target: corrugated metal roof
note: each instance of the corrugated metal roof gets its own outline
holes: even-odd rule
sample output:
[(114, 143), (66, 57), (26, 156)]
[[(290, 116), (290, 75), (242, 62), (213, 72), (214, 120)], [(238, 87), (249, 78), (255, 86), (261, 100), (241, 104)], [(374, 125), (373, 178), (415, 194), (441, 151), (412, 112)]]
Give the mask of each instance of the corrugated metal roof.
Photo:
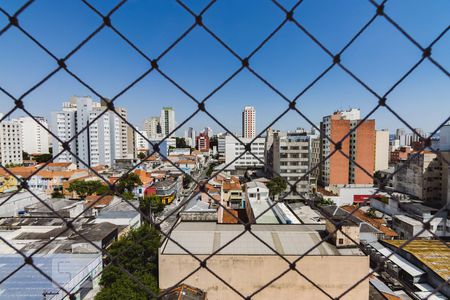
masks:
[[(210, 222), (180, 222), (172, 232), (170, 238), (174, 240), (195, 255), (207, 255), (212, 253), (240, 234), (245, 231), (244, 226), (239, 224), (218, 224)], [(256, 224), (252, 226), (252, 232), (271, 247), (284, 255), (301, 255), (320, 242), (321, 238), (318, 231), (307, 225), (260, 225)], [(249, 232), (246, 232), (219, 252), (218, 254), (229, 255), (275, 255), (274, 252)], [(307, 255), (341, 255), (333, 245), (326, 243), (322, 243)], [(168, 240), (162, 250), (162, 254), (186, 254), (186, 252), (170, 240)]]
[[(30, 265), (26, 265), (18, 271), (3, 283), (0, 287), (0, 298), (5, 299), (31, 299), (42, 300), (44, 291), (55, 293), (60, 292), (59, 288), (46, 278)], [(97, 264), (102, 263), (100, 254), (90, 255), (92, 254), (56, 254), (43, 256), (39, 255), (33, 255), (33, 263), (45, 273), (62, 286), (69, 288), (66, 284), (90, 264), (93, 263)], [(23, 257), (17, 254), (12, 255), (0, 255), (0, 278), (4, 278), (23, 264)]]
[(373, 247), (380, 253), (384, 256), (387, 257), (389, 256), (389, 260), (391, 261), (413, 277), (417, 277), (422, 275), (426, 273), (421, 269), (417, 267), (399, 255), (394, 253), (389, 249), (378, 242), (374, 242), (369, 244)]
[[(403, 247), (403, 251), (407, 251), (413, 255), (424, 264), (436, 273), (444, 279), (442, 280), (448, 280), (450, 277), (450, 251), (449, 244), (438, 240), (414, 240), (409, 243)], [(401, 240), (391, 240), (387, 241), (383, 241), (395, 247), (398, 247), (407, 241)]]

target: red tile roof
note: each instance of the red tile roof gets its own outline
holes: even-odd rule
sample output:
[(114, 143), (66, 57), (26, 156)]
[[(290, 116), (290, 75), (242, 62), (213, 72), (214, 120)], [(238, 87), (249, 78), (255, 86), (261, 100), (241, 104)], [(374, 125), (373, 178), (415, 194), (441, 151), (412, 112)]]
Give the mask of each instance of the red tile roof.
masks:
[[(364, 222), (368, 223), (382, 232), (387, 236), (391, 237), (395, 237), (399, 235), (394, 231), (394, 230), (387, 226), (383, 218), (371, 218), (364, 213), (361, 209), (357, 209), (352, 215), (357, 218)], [(356, 206), (342, 206), (341, 208), (348, 212), (353, 212), (351, 211), (355, 210)]]

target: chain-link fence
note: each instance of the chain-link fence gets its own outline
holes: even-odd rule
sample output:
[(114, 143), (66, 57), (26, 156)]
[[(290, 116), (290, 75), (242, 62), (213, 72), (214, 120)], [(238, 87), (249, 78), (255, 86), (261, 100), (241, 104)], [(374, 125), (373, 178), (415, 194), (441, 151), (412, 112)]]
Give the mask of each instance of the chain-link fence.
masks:
[[(127, 251), (111, 255), (108, 250), (95, 243), (75, 226), (77, 220), (104, 198), (111, 195), (121, 196), (116, 183), (130, 174), (156, 153), (185, 176), (190, 178), (196, 185), (196, 191), (161, 218), (156, 218), (144, 211), (132, 200), (123, 199), (140, 214), (141, 218), (159, 232), (163, 240), (168, 241), (178, 246), (187, 255), (198, 263), (198, 267), (173, 285), (174, 288), (202, 269), (233, 291), (236, 298), (250, 299), (256, 297), (265, 289), (290, 272), (295, 273), (327, 298), (339, 299), (347, 295), (376, 272), (381, 271), (385, 262), (425, 232), (448, 248), (448, 244), (430, 230), (430, 224), (439, 213), (448, 210), (447, 205), (443, 205), (431, 218), (424, 222), (422, 229), (411, 238), (402, 242), (395, 251), (384, 257), (364, 276), (338, 294), (330, 294), (325, 286), (318, 284), (299, 267), (299, 263), (339, 232), (364, 251), (368, 250), (341, 229), (357, 210), (357, 206), (338, 221), (297, 190), (297, 183), (305, 180), (327, 160), (338, 153), (350, 161), (352, 165), (374, 180), (377, 189), (373, 196), (381, 192), (392, 194), (396, 191), (387, 187), (388, 182), (424, 150), (433, 151), (444, 165), (448, 165), (446, 158), (432, 146), (431, 140), (450, 119), (450, 115), (428, 137), (424, 137), (392, 108), (389, 97), (395, 89), (419, 67), (424, 61), (428, 61), (448, 79), (449, 71), (432, 56), (432, 49), (448, 33), (449, 25), (428, 45), (422, 45), (385, 12), (385, 6), (389, 5), (387, 0), (380, 2), (373, 0), (368, 1), (373, 8), (373, 14), (337, 53), (331, 51), (296, 18), (295, 12), (302, 7), (302, 0), (287, 8), (275, 0), (273, 9), (284, 14), (285, 18), (246, 56), (241, 56), (207, 25), (208, 12), (218, 1), (210, 1), (198, 14), (182, 1), (176, 1), (192, 19), (192, 23), (161, 53), (151, 55), (142, 50), (114, 24), (114, 14), (124, 6), (127, 1), (121, 1), (107, 13), (103, 13), (87, 0), (81, 0), (98, 18), (101, 24), (63, 57), (58, 57), (21, 25), (21, 16), (35, 1), (28, 1), (12, 14), (0, 7), (1, 13), (9, 19), (9, 23), (0, 30), (0, 37), (10, 30), (17, 30), (54, 60), (54, 69), (17, 98), (0, 85), (1, 92), (11, 99), (15, 106), (0, 119), (5, 121), (14, 112), (21, 111), (38, 123), (42, 123), (27, 107), (25, 99), (57, 73), (65, 72), (106, 104), (105, 109), (89, 122), (84, 128), (65, 141), (50, 130), (46, 129), (51, 136), (62, 145), (62, 153), (53, 153), (53, 159), (41, 165), (30, 175), (23, 177), (17, 175), (5, 166), (0, 165), (2, 169), (20, 183), (18, 189), (0, 204), (3, 205), (22, 190), (26, 190), (39, 200), (46, 208), (62, 220), (65, 228), (29, 254), (18, 249), (2, 236), (2, 241), (23, 257), (23, 261), (0, 281), (0, 286), (26, 266), (30, 266), (58, 287), (61, 295), (74, 298), (80, 288), (69, 290), (65, 287), (34, 259), (34, 255), (69, 232), (73, 232), (86, 243), (97, 249), (109, 263), (113, 264), (129, 277), (139, 288), (147, 292), (149, 298), (164, 298), (173, 288), (166, 289), (158, 295), (120, 263)], [(283, 203), (290, 194), (294, 194), (322, 212), (327, 221), (334, 225), (334, 229), (302, 254), (294, 259), (281, 253), (252, 230), (252, 223), (244, 221), (207, 191), (206, 183), (247, 153), (264, 165), (262, 159), (253, 153), (251, 144), (289, 112), (294, 112), (319, 132), (322, 138), (330, 142), (333, 149), (329, 155), (321, 157), (319, 163), (311, 168), (294, 183), (288, 183), (290, 190), (254, 218), (259, 218), (279, 203)], [(288, 97), (252, 67), (252, 58), (288, 23), (293, 24), (329, 57), (329, 65), (293, 98)], [(379, 17), (385, 20), (419, 50), (416, 63), (397, 80), (391, 83), (391, 87), (384, 93), (377, 91), (354, 73), (340, 58)], [(419, 137), (422, 142), (420, 148), (392, 173), (383, 178), (374, 178), (372, 172), (364, 169), (355, 159), (341, 149), (344, 142), (379, 109), (385, 109)], [(179, 124), (161, 141), (155, 142), (146, 137), (118, 111), (115, 106), (118, 99), (150, 74), (155, 73), (163, 78), (193, 102), (197, 107), (193, 113)], [(333, 140), (307, 116), (299, 100), (328, 73), (338, 67), (374, 97), (373, 109), (353, 128), (339, 140)], [(161, 151), (160, 147), (165, 140), (199, 114), (204, 114), (242, 145), (245, 151), (219, 170), (214, 170), (208, 180), (201, 180), (188, 174)], [(219, 118), (208, 110), (208, 101), (245, 69), (260, 82), (278, 95), (285, 107), (282, 113), (275, 118), (249, 142), (245, 143), (222, 123)], [(192, 32), (195, 27), (204, 31), (239, 62), (239, 67), (225, 80), (221, 82), (203, 99), (195, 98), (190, 92), (164, 71), (159, 62)], [(147, 156), (114, 181), (109, 180), (88, 162), (79, 157), (71, 145), (108, 111), (114, 113), (153, 148)], [(111, 31), (147, 62), (146, 70), (112, 98), (105, 97), (96, 88), (71, 69), (71, 57), (97, 36), (101, 31)], [(88, 205), (75, 217), (70, 218), (61, 215), (28, 186), (30, 179), (64, 153), (68, 153), (108, 186), (109, 190)], [(171, 235), (172, 228), (161, 228), (169, 218), (177, 218), (190, 200), (200, 193), (205, 194), (221, 209), (242, 225), (242, 232), (229, 240), (205, 258), (198, 256)], [(234, 287), (210, 266), (207, 262), (245, 234), (249, 234), (267, 247), (273, 255), (280, 258), (285, 264), (285, 270), (249, 294)], [(448, 279), (426, 297), (428, 299), (448, 285)], [(282, 176), (270, 167), (265, 165), (274, 176)], [(302, 295), (293, 295), (292, 299), (300, 299)]]

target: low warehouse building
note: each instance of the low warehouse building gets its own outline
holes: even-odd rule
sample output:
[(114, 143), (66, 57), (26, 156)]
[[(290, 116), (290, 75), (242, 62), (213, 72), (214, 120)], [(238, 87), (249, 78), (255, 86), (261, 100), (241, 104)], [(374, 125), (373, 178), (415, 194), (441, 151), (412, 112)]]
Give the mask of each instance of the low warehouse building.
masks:
[[(245, 232), (244, 226), (239, 224), (218, 224), (211, 222), (181, 222), (174, 229), (160, 248), (159, 263), (159, 285), (162, 290), (171, 288), (181, 282), (200, 289), (206, 293), (208, 300), (221, 299), (238, 299), (252, 295), (252, 299), (292, 299), (295, 294), (297, 299), (327, 299), (339, 296), (369, 273), (369, 259), (358, 249), (338, 249), (325, 241), (310, 251), (322, 239), (316, 228), (306, 225), (283, 225), (253, 224), (250, 232)], [(350, 291), (341, 299), (369, 299), (369, 282), (367, 278)], [(307, 252), (309, 253), (295, 264), (295, 268), (310, 280), (318, 285), (323, 291), (317, 288), (293, 269), (271, 283), (274, 278), (289, 269), (289, 264), (273, 251), (275, 250), (291, 262)], [(207, 258), (206, 268), (199, 268), (200, 262), (177, 245), (178, 243), (200, 260)], [(258, 292), (257, 291), (270, 282), (270, 285)], [(273, 250), (265, 245), (259, 239), (267, 243)]]

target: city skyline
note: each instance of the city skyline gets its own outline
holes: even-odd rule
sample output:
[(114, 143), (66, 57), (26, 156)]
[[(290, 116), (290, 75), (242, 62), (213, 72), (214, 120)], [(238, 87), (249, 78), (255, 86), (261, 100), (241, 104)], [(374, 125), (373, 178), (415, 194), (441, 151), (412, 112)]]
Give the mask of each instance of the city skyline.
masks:
[[(252, 68), (290, 99), (300, 92), (330, 64), (330, 58), (302, 32), (288, 23), (249, 61)], [(378, 93), (383, 94), (409, 69), (421, 58), (421, 52), (383, 20), (377, 20), (342, 57), (341, 62)], [(162, 71), (177, 82), (197, 99), (201, 100), (240, 67), (240, 63), (200, 28), (196, 28), (158, 63)], [(105, 97), (111, 98), (147, 69), (148, 63), (109, 30), (104, 29), (67, 62), (67, 66)], [(448, 96), (450, 91), (444, 74), (426, 59), (388, 98), (388, 104), (410, 123), (430, 133), (448, 117)], [(256, 14), (249, 14), (255, 3), (236, 1), (225, 4), (217, 3), (204, 16), (205, 24), (242, 56), (248, 55), (285, 17), (272, 3), (261, 4)], [(254, 106), (258, 111), (256, 135), (287, 108), (287, 102), (245, 69), (206, 102), (206, 109), (233, 132), (240, 132), (238, 116), (245, 105)], [(124, 5), (123, 9), (130, 18), (125, 19), (120, 11), (112, 16), (112, 22), (152, 58), (161, 52), (194, 21), (177, 3), (167, 2), (152, 3), (155, 18), (146, 18), (148, 3), (142, 2)], [(59, 15), (54, 15), (46, 2), (36, 2), (20, 18), (20, 24), (59, 57), (64, 55), (98, 25), (100, 20), (81, 3), (63, 3)], [(329, 3), (324, 7), (311, 1), (304, 4), (296, 14), (308, 30), (333, 52), (338, 52), (374, 12), (374, 7), (368, 3), (356, 1), (341, 4)], [(7, 31), (0, 41), (0, 47), (3, 53), (0, 62), (6, 71), (0, 75), (0, 86), (17, 98), (54, 68), (54, 62), (16, 29)], [(323, 108), (341, 109), (360, 107), (364, 115), (377, 105), (377, 99), (336, 66), (298, 100), (297, 108), (317, 125), (324, 114)], [(117, 100), (116, 106), (128, 109), (130, 123), (140, 128), (145, 119), (158, 113), (161, 106), (172, 106), (177, 112), (177, 120), (182, 121), (197, 109), (196, 103), (159, 74), (153, 72)], [(450, 8), (449, 2), (433, 2), (428, 5), (393, 3), (385, 8), (422, 45), (428, 45), (446, 26), (445, 12)], [(48, 114), (73, 95), (94, 95), (62, 70), (23, 99), (25, 106), (31, 113), (51, 119)], [(377, 129), (406, 127), (392, 113), (381, 107), (371, 118), (377, 119)], [(296, 112), (289, 112), (274, 126), (288, 131), (292, 126), (310, 128), (309, 124)], [(448, 52), (450, 39), (444, 38), (432, 47), (433, 57), (445, 66), (449, 64)], [(211, 119), (200, 111), (186, 126), (198, 128), (209, 126), (216, 132), (224, 131)], [(0, 91), (0, 106), (5, 114), (13, 107), (13, 101)], [(15, 2), (5, 2), (5, 9), (11, 13), (20, 5)], [(224, 26), (222, 18), (234, 15), (235, 25)], [(111, 4), (95, 2), (104, 14), (111, 8)], [(188, 5), (200, 11), (205, 3), (195, 2)], [(73, 18), (66, 24), (67, 14), (78, 12), (81, 17)], [(266, 21), (258, 29), (251, 25), (262, 20)], [(71, 35), (65, 35), (61, 28), (66, 26)], [(38, 22), (43, 18), (49, 19), (53, 22)], [(6, 19), (0, 19), (0, 25), (5, 25)], [(337, 34), (328, 30), (332, 25)], [(140, 39), (145, 34), (149, 39)], [(292, 3), (282, 3), (288, 7)], [(35, 68), (27, 68), (31, 63)]]
[(450, 0), (245, 0), (52, 0), (0, 0), (0, 240), (0, 299), (194, 299), (198, 300), (245, 299), (450, 299), (450, 156)]
[[(128, 113), (125, 119), (138, 131), (145, 131), (149, 140), (167, 137), (166, 133), (162, 135), (160, 121), (162, 117), (150, 115), (138, 124), (133, 124), (130, 120), (130, 116)], [(409, 139), (408, 143), (403, 140), (402, 145), (410, 143), (412, 140), (417, 141), (419, 137), (413, 138), (417, 135), (404, 124), (400, 123), (400, 127), (390, 128), (380, 127), (377, 120), (375, 130), (382, 131), (388, 130), (390, 139), (398, 138), (398, 133), (402, 132), (403, 138)], [(347, 109), (335, 109), (331, 111), (326, 111), (319, 121), (313, 123), (317, 128), (308, 123), (303, 127), (290, 124), (290, 127), (277, 127), (276, 125), (269, 127), (273, 130), (290, 132), (294, 132), (298, 129), (315, 130), (320, 129), (320, 124), (323, 117), (338, 112), (348, 111), (360, 108), (350, 107)], [(174, 136), (186, 138), (186, 132), (192, 128), (196, 132), (200, 133), (208, 128), (210, 132), (214, 132), (214, 135), (219, 134), (224, 134), (229, 133), (224, 129), (220, 126), (215, 130), (211, 129), (211, 124), (197, 127), (188, 122), (176, 130)], [(241, 125), (235, 130), (229, 130), (230, 133), (239, 137), (244, 137), (242, 124), (243, 120), (243, 112), (250, 106), (246, 105), (241, 109)], [(52, 114), (58, 112), (58, 110), (50, 112), (49, 118), (42, 116), (34, 116), (44, 125), (52, 126)], [(29, 117), (23, 113), (15, 114), (14, 113), (4, 119), (4, 121), (26, 118)], [(419, 127), (413, 127), (414, 130), (425, 137), (429, 137), (432, 132)], [(95, 99), (88, 96), (74, 96), (69, 99), (61, 103), (61, 105), (74, 99), (80, 98), (81, 99), (86, 98), (91, 99), (95, 103), (101, 103), (95, 101)], [(256, 132), (254, 137), (264, 137), (267, 133), (255, 125)], [(176, 109), (172, 107), (161, 107), (158, 113), (162, 113), (166, 108), (176, 113)], [(119, 115), (122, 109), (128, 112), (128, 108), (116, 108)], [(174, 117), (175, 126), (170, 128), (175, 128), (180, 125)], [(439, 130), (431, 138), (439, 138)], [(1, 111), (0, 112), (0, 119), (6, 114)], [(148, 134), (155, 129), (155, 135)], [(257, 111), (256, 107), (251, 106), (255, 113)], [(366, 115), (361, 111), (361, 119)], [(156, 126), (160, 131), (156, 134)], [(32, 126), (41, 126), (37, 123)], [(150, 125), (152, 121), (157, 123)], [(449, 120), (446, 124), (450, 124)]]

